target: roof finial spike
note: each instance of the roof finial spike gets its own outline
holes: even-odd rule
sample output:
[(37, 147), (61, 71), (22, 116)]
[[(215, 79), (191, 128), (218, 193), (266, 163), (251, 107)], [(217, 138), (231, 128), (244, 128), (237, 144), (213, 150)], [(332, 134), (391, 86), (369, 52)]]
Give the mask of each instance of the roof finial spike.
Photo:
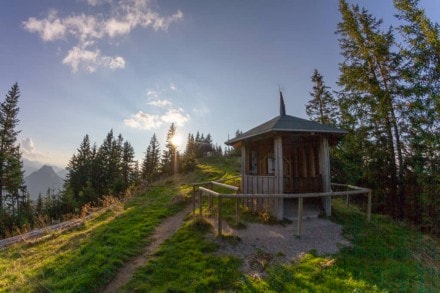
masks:
[(285, 104), (284, 101), (283, 97), (282, 92), (283, 91), (279, 90), (280, 94), (280, 116), (286, 116)]

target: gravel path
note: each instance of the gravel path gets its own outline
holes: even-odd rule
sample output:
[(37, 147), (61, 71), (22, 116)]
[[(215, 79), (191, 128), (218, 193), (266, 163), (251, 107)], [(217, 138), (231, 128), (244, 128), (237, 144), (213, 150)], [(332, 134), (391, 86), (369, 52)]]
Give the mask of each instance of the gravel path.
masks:
[(297, 222), (295, 221), (291, 224), (281, 225), (247, 224), (246, 229), (232, 229), (224, 223), (224, 235), (234, 236), (221, 240), (214, 239), (213, 235), (209, 236), (211, 240), (219, 244), (220, 248), (218, 253), (221, 255), (232, 255), (241, 258), (243, 262), (242, 272), (257, 277), (261, 277), (265, 274), (265, 266), (276, 263), (286, 263), (296, 261), (303, 255), (311, 250), (315, 250), (318, 254), (323, 255), (334, 254), (338, 252), (341, 247), (348, 246), (352, 244), (342, 236), (342, 226), (328, 220), (317, 218), (307, 218), (303, 220), (302, 234), (301, 238), (296, 237), (297, 227)]

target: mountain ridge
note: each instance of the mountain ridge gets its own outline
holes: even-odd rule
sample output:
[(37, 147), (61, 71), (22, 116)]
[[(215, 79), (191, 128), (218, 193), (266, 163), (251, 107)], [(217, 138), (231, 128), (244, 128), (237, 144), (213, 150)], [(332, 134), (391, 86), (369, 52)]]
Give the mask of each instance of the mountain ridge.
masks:
[(64, 183), (64, 179), (59, 176), (54, 170), (52, 166), (47, 165), (43, 165), (41, 168), (33, 172), (29, 175), (24, 178), (28, 191), (32, 200), (37, 200), (40, 193), (44, 196), (49, 189), (56, 191), (62, 189)]

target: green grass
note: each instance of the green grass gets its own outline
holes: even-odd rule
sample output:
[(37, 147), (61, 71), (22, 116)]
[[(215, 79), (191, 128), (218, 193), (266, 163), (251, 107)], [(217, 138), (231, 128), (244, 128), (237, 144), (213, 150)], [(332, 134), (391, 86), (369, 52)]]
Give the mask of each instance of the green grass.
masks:
[[(371, 223), (367, 223), (365, 214), (354, 207), (347, 208), (342, 201), (334, 200), (332, 219), (342, 225), (345, 237), (352, 242), (352, 247), (343, 248), (337, 255), (319, 256), (312, 252), (305, 252), (304, 257), (294, 263), (267, 267), (267, 277), (262, 279), (252, 278), (239, 272), (241, 261), (233, 257), (217, 255), (217, 245), (206, 238), (206, 234), (212, 232), (206, 223), (188, 218), (184, 226), (163, 244), (152, 260), (137, 271), (133, 278), (122, 291), (163, 292), (376, 292), (440, 292), (440, 258), (438, 242), (384, 216), (373, 215)], [(158, 224), (165, 218), (175, 213), (182, 208), (182, 201), (176, 201), (174, 195), (181, 194), (185, 199), (190, 196), (192, 189), (191, 183), (232, 177), (237, 174), (237, 158), (226, 160), (210, 158), (203, 161), (195, 171), (185, 176), (174, 176), (156, 184), (149, 192), (132, 198), (124, 207), (116, 206), (80, 227), (66, 233), (55, 233), (35, 243), (22, 244), (0, 251), (0, 291), (86, 292), (97, 291), (108, 283), (125, 261), (138, 254)], [(235, 221), (234, 200), (224, 200), (224, 215)], [(241, 219), (254, 221), (253, 215), (244, 215)]]
[(355, 208), (347, 209), (341, 201), (335, 201), (334, 216), (337, 222), (343, 225), (344, 234), (352, 241), (354, 247), (342, 250), (337, 259), (337, 266), (350, 271), (353, 276), (368, 280), (379, 288), (394, 292), (401, 291), (424, 292), (440, 292), (440, 252), (438, 243), (427, 236), (413, 230), (406, 225), (393, 221), (387, 217), (375, 215), (369, 224), (365, 219), (365, 215)]
[(148, 192), (135, 197), (128, 202), (124, 208), (109, 211), (73, 231), (52, 235), (48, 238), (33, 244), (22, 244), (0, 251), (0, 291), (52, 291), (75, 292), (94, 291), (105, 285), (116, 273), (118, 268), (122, 266), (125, 261), (138, 254), (157, 225), (165, 218), (175, 213), (181, 209), (181, 205), (172, 204), (171, 199), (180, 191), (174, 187), (155, 187)]
[(280, 265), (269, 269), (268, 277), (263, 280), (256, 280), (248, 279), (242, 291), (255, 292), (259, 291), (282, 292), (310, 291), (315, 292), (346, 292), (350, 291), (375, 292), (439, 292), (440, 288), (439, 248), (437, 243), (410, 229), (406, 226), (395, 222), (384, 216), (373, 216), (372, 222), (368, 223), (364, 214), (354, 207), (347, 208), (342, 201), (335, 200), (333, 207), (333, 219), (343, 225), (344, 235), (352, 241), (353, 246), (342, 249), (340, 253), (331, 256), (332, 261), (328, 258), (317, 256), (313, 253), (306, 254), (298, 263), (287, 265)]
[(224, 290), (238, 289), (238, 282), (240, 275), (238, 271), (240, 264), (240, 260), (232, 257), (226, 256), (221, 257), (214, 254), (217, 249), (216, 245), (204, 239), (205, 233), (210, 229), (210, 225), (196, 220), (187, 222), (173, 237), (164, 243), (160, 250), (156, 253), (155, 258), (146, 265), (137, 271), (134, 277), (125, 287), (123, 291), (162, 292), (210, 292)]
[[(210, 292), (223, 291), (248, 292), (438, 292), (440, 287), (438, 244), (409, 229), (382, 216), (373, 216), (373, 221), (369, 224), (365, 218), (365, 214), (361, 213), (355, 208), (346, 208), (342, 202), (336, 200), (334, 206), (334, 219), (344, 225), (344, 232), (354, 245), (333, 256), (318, 256), (313, 251), (305, 254), (301, 259), (294, 263), (285, 265), (276, 265), (267, 269), (267, 276), (262, 280), (243, 275), (237, 271), (239, 263), (238, 259), (216, 256), (216, 245), (206, 239), (203, 234), (213, 232), (204, 226), (201, 228), (190, 221), (169, 240), (162, 247), (154, 259), (146, 266), (137, 271), (136, 275), (125, 288), (126, 291), (163, 292)], [(427, 265), (426, 260), (437, 267)]]

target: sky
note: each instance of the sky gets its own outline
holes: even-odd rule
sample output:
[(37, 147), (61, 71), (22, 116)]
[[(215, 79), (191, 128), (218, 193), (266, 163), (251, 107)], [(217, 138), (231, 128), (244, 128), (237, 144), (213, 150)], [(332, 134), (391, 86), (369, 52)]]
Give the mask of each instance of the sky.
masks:
[[(306, 119), (305, 108), (312, 87), (311, 76), (315, 68), (323, 75), (325, 84), (337, 90), (338, 65), (342, 60), (335, 31), (340, 20), (337, 0), (220, 1), (188, 0), (76, 0), (68, 1), (46, 0), (2, 1), (0, 12), (0, 92), (2, 100), (16, 81), (21, 89), (19, 120), (19, 141), (24, 158), (64, 168), (86, 135), (99, 146), (112, 128), (115, 135), (120, 134), (135, 147), (136, 159), (141, 161), (152, 136), (155, 132), (163, 150), (167, 131), (173, 121), (184, 144), (188, 133), (210, 133), (215, 143), (224, 147), (224, 142), (235, 135), (236, 130), (245, 131), (279, 115), (279, 88), (283, 91), (287, 114)], [(384, 28), (396, 24), (392, 1), (350, 1), (358, 3), (375, 16), (384, 20)], [(433, 21), (440, 22), (440, 0), (423, 0), (421, 5)]]

